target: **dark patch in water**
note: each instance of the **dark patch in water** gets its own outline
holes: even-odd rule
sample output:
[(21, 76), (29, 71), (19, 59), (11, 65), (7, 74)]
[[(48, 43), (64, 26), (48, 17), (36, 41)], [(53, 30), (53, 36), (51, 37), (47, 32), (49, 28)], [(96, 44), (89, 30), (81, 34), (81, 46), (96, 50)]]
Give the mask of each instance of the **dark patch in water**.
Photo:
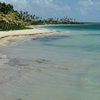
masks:
[(22, 63), (20, 60), (21, 59), (16, 58), (13, 58), (9, 59), (10, 60), (6, 63), (4, 64), (8, 64), (10, 66), (28, 66), (29, 64)]
[(44, 59), (40, 59), (42, 58), (35, 60), (35, 62), (40, 64), (42, 63), (46, 64), (44, 63), (50, 62), (48, 60)]
[(16, 100), (21, 100), (21, 98), (20, 98)]
[(33, 39), (31, 40), (38, 40), (43, 42), (47, 42), (57, 40), (67, 38), (71, 37), (70, 36), (62, 35), (54, 35), (52, 36), (46, 36), (41, 38)]
[(43, 72), (43, 70), (38, 68), (37, 70), (36, 68), (36, 72), (40, 72), (39, 73)]

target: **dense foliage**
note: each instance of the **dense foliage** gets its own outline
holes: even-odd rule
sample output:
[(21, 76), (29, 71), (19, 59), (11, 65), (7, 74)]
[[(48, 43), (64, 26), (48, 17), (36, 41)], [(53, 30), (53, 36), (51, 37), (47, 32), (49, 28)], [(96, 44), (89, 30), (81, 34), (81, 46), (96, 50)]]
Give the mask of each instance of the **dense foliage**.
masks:
[(10, 12), (14, 12), (13, 6), (9, 4), (3, 3), (0, 2), (0, 12), (5, 13), (3, 14), (8, 14)]

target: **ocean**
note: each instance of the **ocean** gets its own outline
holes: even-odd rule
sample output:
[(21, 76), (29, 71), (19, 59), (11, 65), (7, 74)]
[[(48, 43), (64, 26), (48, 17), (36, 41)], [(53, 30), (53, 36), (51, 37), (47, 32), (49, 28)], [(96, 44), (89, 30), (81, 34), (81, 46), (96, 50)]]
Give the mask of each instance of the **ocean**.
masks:
[[(31, 37), (28, 37), (21, 41), (17, 42), (13, 45), (3, 46), (0, 47), (0, 100), (100, 100), (100, 24), (95, 23), (92, 24), (88, 23), (90, 24), (70, 25), (55, 25), (41, 26), (38, 28), (46, 28), (52, 30), (57, 30), (60, 32), (58, 33), (53, 35), (35, 38)], [(69, 34), (66, 34), (68, 30)]]

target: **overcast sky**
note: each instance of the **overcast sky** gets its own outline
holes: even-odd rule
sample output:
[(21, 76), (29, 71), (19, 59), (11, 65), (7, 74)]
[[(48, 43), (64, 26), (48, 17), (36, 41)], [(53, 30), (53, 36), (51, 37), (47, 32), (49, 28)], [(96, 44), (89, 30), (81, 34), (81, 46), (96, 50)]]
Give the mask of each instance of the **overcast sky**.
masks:
[(100, 0), (0, 0), (2, 2), (6, 2), (14, 5), (14, 8), (18, 10), (22, 10), (27, 11), (32, 14), (35, 14), (42, 17), (59, 17), (68, 16), (74, 18), (79, 21), (95, 21), (100, 22)]

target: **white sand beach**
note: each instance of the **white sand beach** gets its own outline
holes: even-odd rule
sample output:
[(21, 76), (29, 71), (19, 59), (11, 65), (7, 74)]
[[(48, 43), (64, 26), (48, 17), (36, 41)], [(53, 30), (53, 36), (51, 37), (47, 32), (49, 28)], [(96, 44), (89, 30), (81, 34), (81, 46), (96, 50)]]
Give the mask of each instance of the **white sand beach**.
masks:
[(34, 28), (36, 29), (31, 29), (21, 30), (7, 31), (0, 31), (0, 45), (4, 45), (8, 43), (10, 43), (16, 41), (17, 38), (25, 36), (34, 35), (39, 35), (37, 36), (46, 35), (50, 35), (55, 33), (58, 32), (54, 30), (42, 29), (38, 29)]

